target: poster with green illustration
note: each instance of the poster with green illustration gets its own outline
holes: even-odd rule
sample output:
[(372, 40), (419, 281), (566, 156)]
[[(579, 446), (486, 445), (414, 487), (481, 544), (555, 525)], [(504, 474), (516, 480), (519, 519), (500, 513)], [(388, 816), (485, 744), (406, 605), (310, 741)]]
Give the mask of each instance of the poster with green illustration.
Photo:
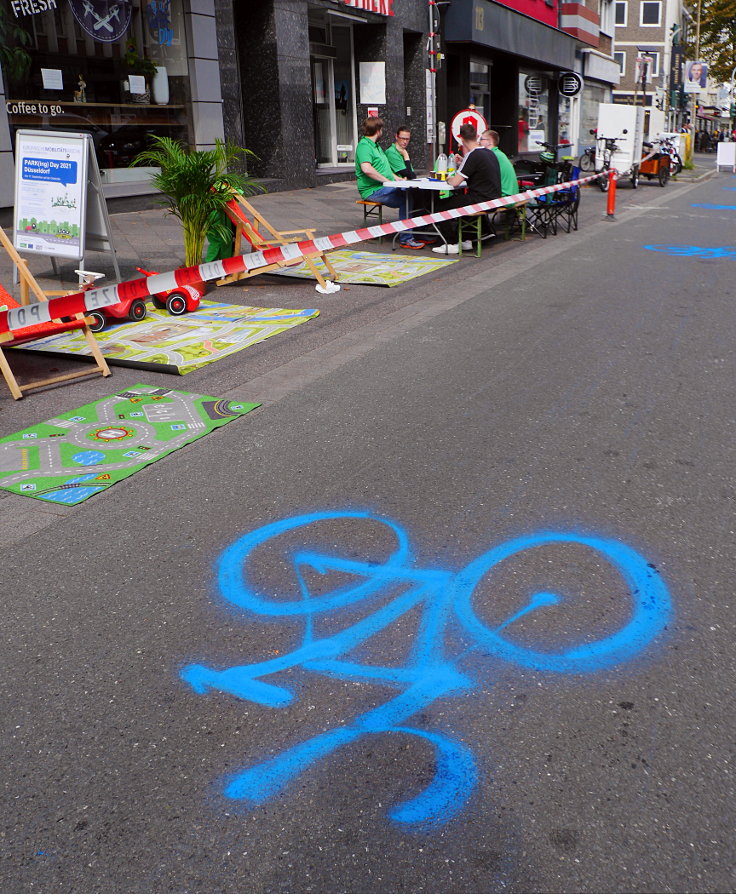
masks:
[(50, 256), (80, 259), (84, 255), (83, 236), (88, 160), (88, 136), (84, 134), (28, 131), (21, 129), (16, 134), (15, 206), (14, 211), (14, 245), (18, 250), (38, 252)]

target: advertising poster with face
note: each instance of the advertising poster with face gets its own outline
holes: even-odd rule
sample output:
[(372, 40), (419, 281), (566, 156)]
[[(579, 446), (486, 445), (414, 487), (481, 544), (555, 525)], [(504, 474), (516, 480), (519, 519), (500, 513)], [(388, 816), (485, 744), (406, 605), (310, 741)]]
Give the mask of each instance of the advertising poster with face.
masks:
[(684, 85), (684, 89), (685, 93), (697, 93), (705, 89), (708, 72), (708, 64), (702, 61), (696, 60), (687, 63)]

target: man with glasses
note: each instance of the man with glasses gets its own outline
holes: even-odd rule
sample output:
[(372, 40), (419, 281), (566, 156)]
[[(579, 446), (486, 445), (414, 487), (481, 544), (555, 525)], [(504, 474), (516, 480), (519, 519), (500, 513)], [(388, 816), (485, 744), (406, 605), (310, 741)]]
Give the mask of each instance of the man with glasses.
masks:
[[(383, 182), (397, 180), (383, 149), (377, 143), (382, 135), (384, 123), (381, 118), (372, 116), (365, 119), (362, 126), (363, 136), (356, 147), (355, 166), (357, 186), (362, 199), (399, 209), (399, 219), (405, 219), (407, 215), (407, 198), (405, 189), (383, 185)], [(414, 249), (423, 249), (425, 244), (414, 239), (411, 231), (402, 231), (397, 238), (402, 247)]]
[(411, 137), (410, 129), (406, 126), (402, 126), (397, 130), (395, 142), (386, 150), (386, 156), (394, 174), (403, 179), (415, 179), (415, 173), (412, 166), (408, 151), (408, 147)]
[(520, 192), (518, 181), (515, 170), (511, 162), (505, 153), (498, 148), (500, 140), (498, 132), (494, 130), (486, 130), (481, 135), (479, 141), (481, 147), (491, 150), (496, 156), (499, 162), (501, 178), (501, 188), (503, 196), (515, 195)]

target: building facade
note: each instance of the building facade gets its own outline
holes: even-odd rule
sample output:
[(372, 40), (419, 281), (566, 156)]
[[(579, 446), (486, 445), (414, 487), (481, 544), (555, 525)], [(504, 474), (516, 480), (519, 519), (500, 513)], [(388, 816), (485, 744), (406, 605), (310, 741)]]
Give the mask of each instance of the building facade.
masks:
[(223, 80), (225, 135), (248, 148), (259, 157), (252, 167), (256, 175), (278, 181), (279, 188), (310, 186), (352, 174), (360, 122), (375, 108), (386, 120), (390, 129), (406, 123), (413, 131), (412, 155), (420, 165), (426, 163), (426, 124), (425, 81), (428, 16), (426, 0), (267, 0), (260, 3), (217, 0), (219, 54), (228, 71)]
[(613, 102), (644, 105), (645, 109), (644, 133), (652, 135), (662, 131), (676, 130), (682, 122), (677, 99), (673, 102), (672, 92), (682, 77), (683, 48), (676, 42), (683, 16), (682, 0), (615, 0), (616, 45), (614, 55), (621, 72), (621, 81), (614, 93)]
[(266, 180), (270, 189), (300, 188), (352, 177), (361, 120), (374, 111), (387, 121), (385, 144), (401, 124), (412, 129), (411, 155), (416, 169), (431, 167), (434, 152), (449, 148), (449, 123), (454, 114), (472, 103), (501, 135), (502, 147), (510, 155), (539, 152), (539, 142), (563, 143), (575, 155), (597, 119), (597, 103), (610, 100), (620, 74), (613, 56), (614, 0), (454, 0), (447, 4), (423, 0), (0, 0), (0, 207), (12, 205), (13, 137), (18, 128), (90, 132), (108, 197), (151, 193), (148, 172), (128, 165), (152, 134), (167, 135), (199, 148), (211, 147), (217, 138), (230, 139), (256, 153), (249, 172)]
[(224, 135), (214, 0), (0, 0), (0, 208), (13, 204), (13, 139), (17, 129), (91, 133), (107, 197), (152, 192), (146, 171), (129, 167), (130, 160), (146, 145), (148, 134), (168, 135), (201, 148), (213, 146), (215, 139)]
[[(460, 108), (470, 99), (483, 113), (492, 128), (500, 132), (502, 148), (510, 155), (539, 151), (541, 142), (560, 144), (575, 155), (592, 122), (597, 118), (597, 103), (610, 101), (612, 86), (618, 83), (618, 69), (612, 57), (613, 11), (609, 0), (586, 0), (582, 2), (560, 2), (556, 0), (506, 0), (502, 4), (491, 0), (453, 0), (444, 14), (443, 32), (447, 47), (446, 90), (444, 105), (447, 109)], [(569, 95), (570, 73), (577, 75), (578, 93)]]

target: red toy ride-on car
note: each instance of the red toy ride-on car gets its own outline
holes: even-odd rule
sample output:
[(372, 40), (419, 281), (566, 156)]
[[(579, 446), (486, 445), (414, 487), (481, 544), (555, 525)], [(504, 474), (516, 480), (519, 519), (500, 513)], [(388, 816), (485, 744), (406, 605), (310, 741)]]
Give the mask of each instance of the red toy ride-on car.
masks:
[[(204, 293), (204, 283), (199, 290), (196, 285), (186, 285), (152, 295), (154, 306), (160, 309), (167, 309), (171, 315), (178, 316), (195, 310), (199, 307), (201, 298)], [(148, 271), (139, 267), (135, 268), (146, 276), (155, 275), (156, 271)]]
[[(102, 308), (85, 311), (85, 315), (89, 321), (89, 328), (94, 332), (98, 332), (104, 329), (108, 318), (123, 320), (138, 321), (143, 320), (147, 314), (146, 302), (141, 299), (124, 299), (115, 304)], [(97, 279), (103, 278), (104, 274), (79, 269), (74, 271), (79, 275), (81, 291), (87, 291), (93, 288)]]

